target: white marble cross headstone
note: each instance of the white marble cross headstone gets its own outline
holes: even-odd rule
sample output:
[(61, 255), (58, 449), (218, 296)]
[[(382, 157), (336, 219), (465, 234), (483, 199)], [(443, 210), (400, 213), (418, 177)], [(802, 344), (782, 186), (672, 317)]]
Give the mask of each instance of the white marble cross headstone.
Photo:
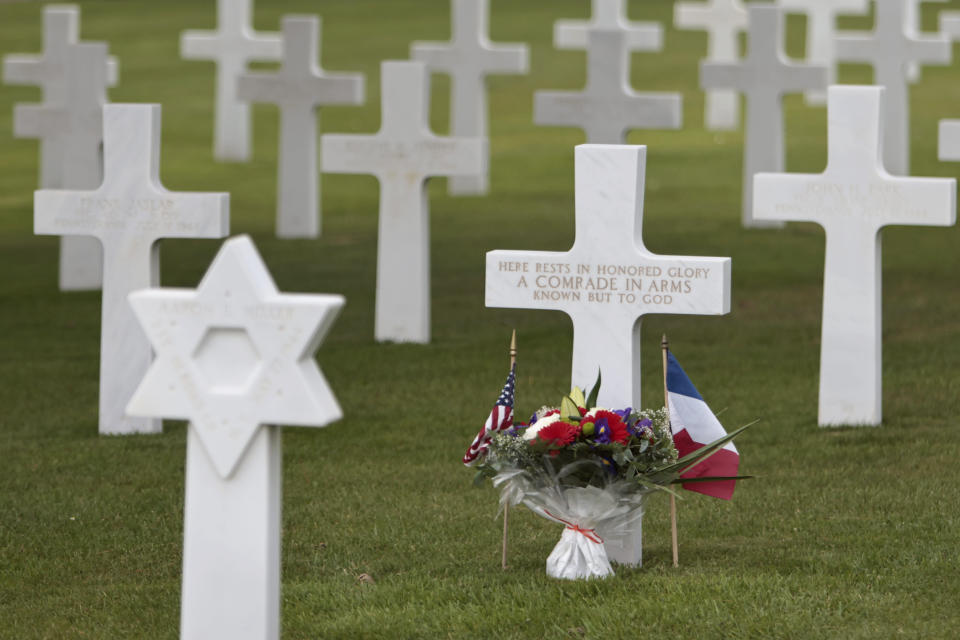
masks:
[(940, 161), (960, 161), (960, 120), (956, 119), (944, 119), (939, 121), (938, 140), (938, 157)]
[(326, 134), (322, 137), (321, 163), (323, 172), (374, 174), (379, 180), (380, 192), (375, 325), (375, 338), (379, 341), (428, 343), (430, 339), (429, 246), (429, 220), (426, 181), (433, 176), (477, 175), (486, 171), (487, 143), (485, 139), (471, 138), (439, 137), (431, 132), (428, 125), (429, 77), (424, 64), (417, 62), (384, 61), (381, 66), (381, 129), (376, 135), (348, 135)]
[(832, 86), (828, 93), (828, 168), (821, 174), (758, 174), (755, 179), (755, 215), (758, 219), (815, 222), (823, 227), (826, 234), (818, 421), (820, 425), (879, 425), (882, 419), (881, 349), (881, 228), (888, 225), (953, 225), (956, 220), (956, 183), (954, 179), (894, 177), (885, 170), (880, 152), (885, 121), (881, 87)]
[[(74, 6), (55, 5), (45, 7), (43, 22), (43, 53), (39, 55), (8, 55), (3, 60), (4, 81), (8, 84), (38, 86), (42, 89), (42, 103), (35, 105), (16, 105), (14, 112), (14, 136), (40, 139), (40, 188), (95, 188), (101, 181), (101, 108), (107, 101), (106, 88), (116, 85), (119, 66), (114, 58), (106, 56), (106, 43), (79, 43), (79, 9)], [(98, 289), (102, 282), (100, 246), (93, 238), (66, 236), (60, 239), (59, 286), (63, 291)]]
[(588, 22), (573, 20), (558, 20), (554, 26), (554, 46), (558, 49), (587, 49), (589, 42), (589, 31), (594, 30), (619, 30), (625, 34), (627, 51), (637, 51), (652, 52), (661, 51), (663, 47), (663, 28), (658, 22), (630, 22), (627, 17), (625, 0), (592, 0), (592, 19)]
[[(779, 4), (787, 12), (800, 12), (806, 15), (807, 21), (805, 54), (807, 62), (825, 66), (828, 71), (828, 85), (836, 83), (836, 73), (835, 38), (837, 15), (842, 14), (865, 14), (869, 8), (869, 0), (780, 0)], [(826, 90), (813, 90), (805, 93), (806, 103), (812, 105), (823, 105), (826, 101)]]
[[(697, 30), (705, 30), (708, 36), (706, 61), (716, 63), (733, 63), (739, 59), (739, 34), (748, 28), (748, 13), (740, 0), (710, 0), (706, 2), (678, 2), (674, 8), (674, 24), (678, 29)], [(711, 130), (725, 130), (736, 129), (739, 125), (740, 119), (739, 96), (736, 91), (725, 89), (711, 89), (706, 91), (705, 110), (705, 127)]]
[(875, 8), (876, 24), (873, 34), (845, 33), (836, 40), (837, 59), (842, 62), (853, 62), (871, 64), (874, 69), (874, 84), (885, 87), (884, 100), (885, 125), (883, 151), (885, 169), (894, 175), (909, 175), (910, 138), (909, 133), (909, 91), (905, 75), (905, 67), (909, 62), (949, 64), (952, 57), (951, 42), (943, 35), (912, 36), (905, 26), (906, 6), (903, 0), (877, 0)]
[[(529, 70), (529, 50), (525, 44), (495, 45), (488, 40), (489, 0), (451, 0), (452, 39), (450, 43), (414, 42), (411, 46), (411, 59), (425, 63), (430, 71), (449, 74), (451, 81), (451, 135), (457, 137), (487, 138), (488, 134), (488, 112), (485, 76), (493, 74), (526, 74)], [(489, 190), (488, 170), (476, 176), (453, 176), (448, 179), (448, 190), (451, 195), (486, 194)]]
[[(905, 8), (906, 12), (904, 23), (907, 34), (911, 37), (918, 37), (922, 32), (922, 2), (937, 2), (942, 3), (949, 2), (949, 0), (905, 0)], [(921, 77), (921, 67), (914, 62), (909, 62), (906, 67), (906, 72), (908, 81), (913, 84), (919, 81)]]
[(250, 61), (279, 61), (283, 52), (281, 36), (275, 33), (257, 33), (250, 28), (252, 13), (252, 0), (217, 0), (217, 13), (218, 27), (216, 31), (204, 31), (190, 30), (183, 32), (181, 39), (181, 55), (184, 59), (213, 60), (217, 65), (214, 147), (214, 158), (227, 161), (248, 161), (251, 154), (250, 132), (251, 128), (249, 105), (237, 98), (237, 78), (245, 72)]
[[(642, 237), (643, 204), (646, 146), (579, 145), (575, 151), (576, 238), (573, 247), (567, 252), (488, 251), (486, 263), (486, 307), (558, 310), (569, 315), (573, 324), (572, 384), (587, 389), (601, 372), (603, 381), (597, 405), (610, 407), (641, 406), (640, 365), (640, 333), (642, 317), (648, 313), (722, 315), (730, 311), (731, 258), (660, 256), (645, 249)], [(640, 564), (640, 532), (620, 538), (604, 536), (611, 559), (628, 564)]]
[(328, 74), (318, 65), (320, 20), (317, 16), (284, 16), (282, 24), (284, 51), (282, 66), (278, 72), (250, 72), (239, 77), (238, 97), (245, 101), (274, 103), (280, 107), (280, 138), (278, 167), (276, 232), (280, 238), (311, 238), (320, 236), (319, 174), (317, 167), (317, 111), (323, 105), (359, 105), (364, 101), (364, 77), (360, 74)]
[(102, 185), (94, 190), (39, 190), (34, 197), (34, 226), (36, 234), (93, 236), (103, 248), (103, 277), (99, 410), (99, 432), (105, 434), (153, 433), (161, 430), (160, 421), (126, 416), (125, 407), (151, 360), (150, 346), (133, 315), (126, 296), (132, 291), (157, 284), (159, 279), (159, 239), (166, 237), (195, 238), (217, 238), (228, 234), (228, 194), (183, 193), (167, 191), (159, 181), (160, 105), (107, 105), (103, 108), (104, 176)]
[(782, 97), (787, 92), (826, 87), (827, 70), (823, 66), (795, 64), (787, 61), (783, 53), (783, 17), (780, 9), (771, 5), (752, 5), (749, 9), (748, 55), (741, 63), (729, 64), (705, 62), (701, 64), (701, 85), (705, 88), (733, 88), (745, 93), (747, 109), (744, 148), (742, 221), (745, 227), (782, 226), (781, 223), (764, 223), (754, 220), (751, 200), (753, 176), (760, 171), (784, 171), (785, 160)]
[(682, 95), (675, 93), (634, 92), (630, 86), (630, 62), (623, 32), (612, 30), (590, 30), (587, 51), (587, 77), (585, 90), (579, 92), (539, 91), (535, 93), (534, 122), (539, 125), (579, 127), (585, 131), (588, 143), (617, 144), (624, 142), (628, 130), (633, 128), (648, 129), (676, 129), (682, 126)]
[(250, 238), (243, 236), (225, 242), (197, 289), (148, 289), (130, 294), (130, 303), (158, 355), (129, 404), (130, 414), (188, 420), (180, 638), (187, 640), (258, 640), (279, 638), (282, 453), (280, 425), (325, 426), (343, 415), (313, 356), (345, 302), (340, 295), (280, 294)]

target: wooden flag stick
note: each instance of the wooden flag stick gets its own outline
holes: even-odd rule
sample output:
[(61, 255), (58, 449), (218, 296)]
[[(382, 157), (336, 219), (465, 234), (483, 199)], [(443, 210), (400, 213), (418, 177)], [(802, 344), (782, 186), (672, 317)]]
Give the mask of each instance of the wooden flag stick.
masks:
[[(678, 539), (677, 516), (676, 500), (675, 496), (671, 493), (670, 499), (671, 535), (672, 545), (673, 567), (676, 568), (679, 566), (678, 555)], [(669, 421), (669, 394), (667, 384), (668, 356), (669, 345), (666, 334), (663, 334), (661, 344), (662, 350), (663, 372), (665, 406), (667, 409)]]
[[(502, 550), (502, 569), (506, 571), (507, 564), (508, 529), (509, 502), (504, 507), (503, 527)], [(513, 329), (509, 353), (511, 369), (515, 366), (516, 362), (517, 354), (516, 331)]]

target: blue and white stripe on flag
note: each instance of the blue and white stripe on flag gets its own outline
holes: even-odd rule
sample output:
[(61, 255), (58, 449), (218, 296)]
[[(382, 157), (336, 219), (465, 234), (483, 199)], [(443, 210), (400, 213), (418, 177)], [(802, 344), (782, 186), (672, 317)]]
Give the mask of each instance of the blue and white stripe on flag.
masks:
[[(668, 351), (667, 380), (670, 419), (675, 445), (681, 457), (699, 449), (725, 436), (726, 432), (683, 370), (673, 353)], [(738, 475), (739, 455), (734, 443), (730, 442), (717, 452), (685, 473), (682, 478), (694, 478), (711, 476), (730, 477)], [(728, 500), (732, 497), (735, 485), (733, 480), (702, 482), (685, 485), (686, 489)]]

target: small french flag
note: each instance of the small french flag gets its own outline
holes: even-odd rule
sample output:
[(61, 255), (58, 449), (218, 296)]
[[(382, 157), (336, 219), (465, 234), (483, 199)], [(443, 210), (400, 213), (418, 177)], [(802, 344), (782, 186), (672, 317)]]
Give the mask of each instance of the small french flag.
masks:
[[(667, 386), (670, 418), (674, 441), (680, 458), (725, 436), (726, 432), (679, 364), (673, 353), (668, 351)], [(738, 476), (739, 454), (733, 443), (729, 442), (714, 454), (685, 473), (681, 478), (694, 478), (711, 476), (728, 477)], [(683, 485), (686, 489), (726, 500), (733, 498), (735, 480), (723, 480), (712, 482), (699, 482)]]

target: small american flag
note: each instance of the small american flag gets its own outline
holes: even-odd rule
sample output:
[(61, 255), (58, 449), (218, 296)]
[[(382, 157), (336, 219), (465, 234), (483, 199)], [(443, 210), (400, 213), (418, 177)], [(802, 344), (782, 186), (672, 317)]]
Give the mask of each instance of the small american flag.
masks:
[(463, 463), (468, 466), (473, 465), (478, 459), (486, 454), (493, 434), (513, 426), (513, 411), (515, 384), (515, 378), (516, 364), (511, 369), (505, 384), (489, 416), (474, 441), (469, 448), (463, 458)]

